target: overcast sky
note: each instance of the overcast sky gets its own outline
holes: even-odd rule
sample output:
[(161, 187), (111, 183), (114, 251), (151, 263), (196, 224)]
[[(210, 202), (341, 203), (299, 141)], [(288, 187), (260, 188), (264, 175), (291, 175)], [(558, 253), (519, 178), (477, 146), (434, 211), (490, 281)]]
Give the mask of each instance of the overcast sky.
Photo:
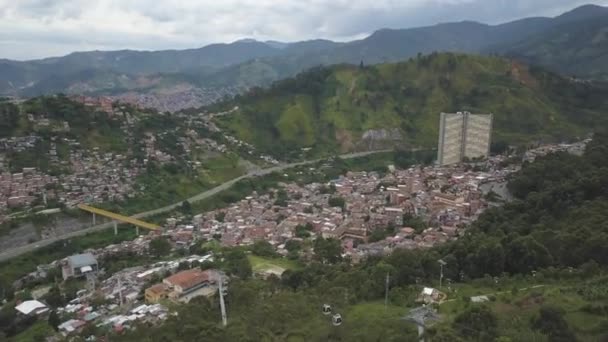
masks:
[(352, 0), (0, 0), (0, 57), (23, 60), (62, 55), (75, 51), (129, 49), (151, 50), (192, 48), (218, 42), (231, 42), (242, 38), (269, 39), (287, 41), (321, 38), (343, 41), (363, 37), (380, 28), (405, 28), (451, 21), (472, 20), (493, 24), (530, 16), (554, 16), (583, 4), (591, 2), (601, 5), (608, 5), (608, 0)]

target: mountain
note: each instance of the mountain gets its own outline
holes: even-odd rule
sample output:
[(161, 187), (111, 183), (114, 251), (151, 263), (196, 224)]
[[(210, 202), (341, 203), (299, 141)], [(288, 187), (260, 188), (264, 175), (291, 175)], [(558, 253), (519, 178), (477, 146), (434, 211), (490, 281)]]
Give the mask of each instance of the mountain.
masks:
[(520, 59), (528, 63), (537, 64), (565, 74), (586, 78), (597, 78), (608, 79), (608, 8), (596, 6), (586, 6), (573, 11), (569, 12), (557, 18), (558, 24), (554, 25), (548, 29), (527, 39), (511, 45), (504, 45), (496, 50), (502, 54)]
[[(247, 84), (268, 85), (271, 81), (294, 75), (312, 66), (345, 63), (357, 64), (361, 62), (372, 64), (398, 61), (433, 52), (456, 52), (486, 54), (499, 53), (550, 68), (557, 71), (589, 78), (602, 78), (606, 75), (601, 69), (602, 65), (608, 67), (608, 47), (603, 42), (603, 37), (608, 29), (608, 8), (589, 5), (578, 8), (555, 18), (528, 18), (494, 26), (469, 21), (409, 29), (383, 29), (375, 32), (367, 38), (339, 45), (335, 44), (314, 52), (273, 56), (250, 61), (218, 71), (215, 75), (224, 73), (223, 77), (200, 78), (204, 82), (222, 79), (224, 84)], [(586, 64), (587, 60), (576, 56), (576, 51), (585, 50), (579, 54), (585, 56), (587, 47), (593, 49), (598, 58), (595, 62), (599, 67)], [(552, 51), (545, 53), (532, 49), (546, 40), (555, 41)], [(573, 31), (577, 34), (569, 41), (563, 41), (563, 35)], [(563, 57), (555, 61), (550, 57), (555, 56), (554, 52)], [(581, 67), (573, 69), (568, 65), (574, 63)], [(260, 73), (260, 69), (265, 70), (262, 77), (256, 78)], [(238, 74), (233, 73), (235, 69), (240, 70)]]
[(446, 53), (435, 53), (404, 62), (361, 67), (350, 65), (316, 68), (292, 78), (277, 82), (268, 89), (255, 89), (227, 104), (228, 107), (239, 105), (239, 111), (221, 118), (221, 125), (238, 137), (257, 146), (266, 152), (283, 156), (306, 147), (325, 154), (397, 145), (406, 146), (435, 147), (438, 128), (438, 114), (443, 111), (467, 111), (495, 114), (493, 140), (497, 142), (522, 143), (540, 139), (559, 140), (587, 134), (594, 127), (606, 122), (608, 107), (608, 85), (603, 83), (574, 81), (537, 68), (532, 68), (506, 59)]
[[(81, 72), (88, 70), (104, 70), (132, 75), (137, 74), (172, 73), (202, 68), (213, 69), (240, 63), (250, 59), (275, 55), (281, 53), (277, 49), (264, 43), (246, 40), (227, 44), (212, 44), (199, 49), (155, 51), (134, 51), (130, 50), (108, 51), (76, 52), (63, 57), (57, 57), (25, 62), (0, 60), (0, 92), (18, 91), (23, 88), (31, 86), (48, 78), (56, 78), (67, 80), (73, 77), (78, 79)], [(63, 89), (59, 85), (58, 89)]]
[[(0, 94), (21, 95), (27, 96), (57, 92), (101, 94), (120, 94), (125, 91), (139, 93), (176, 93), (185, 88), (193, 91), (212, 92), (216, 89), (245, 89), (255, 86), (266, 86), (277, 80), (292, 76), (314, 66), (347, 63), (364, 65), (398, 61), (434, 52), (451, 52), (485, 54), (501, 54), (529, 63), (541, 65), (555, 71), (586, 78), (607, 78), (608, 48), (606, 36), (608, 29), (608, 8), (588, 4), (554, 18), (528, 18), (498, 25), (489, 25), (469, 21), (440, 24), (426, 27), (403, 29), (380, 29), (364, 39), (341, 43), (320, 39), (290, 43), (273, 41), (259, 42), (248, 38), (228, 44), (214, 44), (197, 49), (156, 51), (106, 51), (79, 52), (62, 57), (23, 62), (0, 60)], [(208, 104), (212, 99), (203, 99), (200, 105)]]

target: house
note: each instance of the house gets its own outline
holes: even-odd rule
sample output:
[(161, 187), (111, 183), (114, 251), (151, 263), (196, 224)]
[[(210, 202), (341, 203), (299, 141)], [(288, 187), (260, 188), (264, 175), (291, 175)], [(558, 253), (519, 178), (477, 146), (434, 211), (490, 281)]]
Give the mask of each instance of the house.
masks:
[(437, 303), (441, 303), (443, 301), (447, 298), (446, 294), (434, 288), (426, 287), (425, 286), (417, 298), (417, 302), (421, 302), (425, 304)]
[(202, 271), (199, 269), (192, 269), (188, 270), (182, 271), (164, 279), (163, 283), (173, 289), (173, 292), (180, 294), (186, 293), (204, 284), (209, 283), (209, 273)]
[(164, 298), (168, 298), (175, 301), (188, 302), (193, 298), (203, 295), (210, 296), (217, 291), (215, 284), (218, 277), (217, 271), (211, 270), (203, 271), (199, 269), (191, 269), (182, 271), (164, 279), (162, 283), (157, 284), (150, 287), (145, 291), (145, 297), (147, 302), (154, 303)]
[(45, 313), (49, 311), (48, 307), (44, 304), (36, 300), (28, 300), (21, 303), (15, 307), (15, 310), (19, 312), (24, 315), (31, 316), (39, 315)]
[(153, 285), (145, 290), (145, 299), (147, 303), (157, 303), (161, 300), (167, 298), (169, 291), (168, 286), (163, 283)]
[(59, 325), (58, 328), (64, 335), (66, 335), (75, 331), (78, 331), (87, 323), (81, 320), (71, 319)]
[(63, 279), (65, 280), (72, 277), (79, 277), (84, 275), (87, 273), (96, 273), (98, 270), (98, 265), (97, 261), (94, 256), (90, 253), (85, 253), (71, 256), (66, 259), (63, 264), (62, 271)]

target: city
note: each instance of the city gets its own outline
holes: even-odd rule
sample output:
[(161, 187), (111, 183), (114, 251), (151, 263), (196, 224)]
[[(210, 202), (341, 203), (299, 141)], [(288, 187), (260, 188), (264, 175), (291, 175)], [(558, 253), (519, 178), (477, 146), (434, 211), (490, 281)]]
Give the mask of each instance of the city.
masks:
[(494, 0), (440, 1), (286, 1), (268, 3), (243, 0), (155, 2), (101, 0), (89, 3), (60, 0), (0, 2), (0, 132), (0, 342), (188, 342), (192, 341), (293, 342), (413, 341), (420, 342), (585, 342), (608, 341), (608, 19), (608, 0), (595, 0), (593, 4), (561, 0), (519, 3)]

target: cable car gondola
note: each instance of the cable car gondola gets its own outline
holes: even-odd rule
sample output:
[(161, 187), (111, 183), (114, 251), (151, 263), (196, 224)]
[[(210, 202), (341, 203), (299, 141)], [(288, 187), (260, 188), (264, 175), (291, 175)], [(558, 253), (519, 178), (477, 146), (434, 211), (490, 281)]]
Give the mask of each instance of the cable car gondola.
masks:
[(339, 314), (334, 314), (332, 318), (332, 323), (334, 326), (338, 326), (342, 324), (342, 316)]
[(328, 315), (331, 314), (332, 310), (332, 307), (328, 304), (324, 304), (322, 308), (322, 312), (324, 315)]

